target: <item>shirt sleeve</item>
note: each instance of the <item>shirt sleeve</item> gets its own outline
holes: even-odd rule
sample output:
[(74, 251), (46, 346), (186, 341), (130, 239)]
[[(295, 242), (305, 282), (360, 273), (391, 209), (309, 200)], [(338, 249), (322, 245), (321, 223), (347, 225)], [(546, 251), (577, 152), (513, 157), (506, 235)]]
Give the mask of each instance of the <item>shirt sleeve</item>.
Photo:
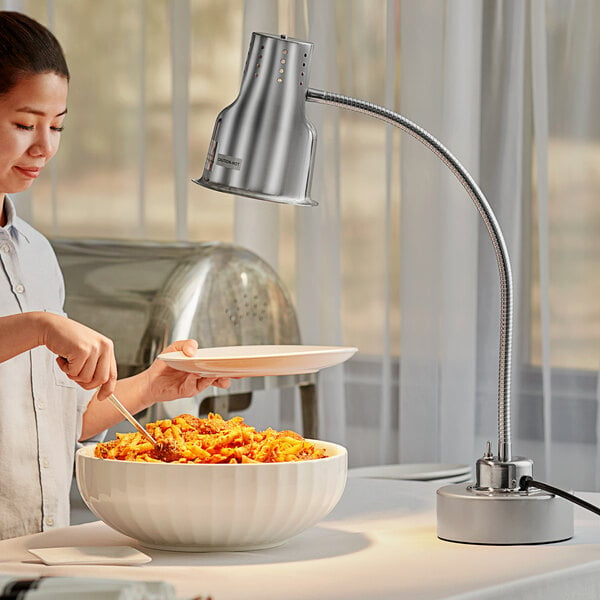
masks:
[(83, 415), (91, 399), (94, 394), (94, 390), (85, 390), (82, 388), (78, 388), (77, 393), (77, 425), (76, 448), (78, 449), (85, 446), (95, 444), (104, 441), (108, 430), (105, 430), (88, 439), (82, 441), (78, 441), (81, 435)]

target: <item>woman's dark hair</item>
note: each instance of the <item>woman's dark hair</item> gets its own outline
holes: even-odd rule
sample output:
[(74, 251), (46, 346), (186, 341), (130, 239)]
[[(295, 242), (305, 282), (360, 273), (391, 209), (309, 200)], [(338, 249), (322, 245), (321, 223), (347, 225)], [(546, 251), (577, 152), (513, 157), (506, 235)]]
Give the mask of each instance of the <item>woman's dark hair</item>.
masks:
[(65, 57), (61, 47), (55, 36), (45, 27), (33, 19), (21, 13), (9, 11), (0, 11), (0, 96), (6, 94), (23, 78), (34, 74), (55, 73), (64, 77), (69, 80), (70, 76)]

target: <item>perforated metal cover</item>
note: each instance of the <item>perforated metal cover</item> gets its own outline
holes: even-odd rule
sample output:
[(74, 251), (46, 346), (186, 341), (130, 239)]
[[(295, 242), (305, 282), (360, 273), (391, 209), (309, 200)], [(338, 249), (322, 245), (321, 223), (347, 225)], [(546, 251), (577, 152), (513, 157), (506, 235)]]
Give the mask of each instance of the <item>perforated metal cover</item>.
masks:
[[(300, 344), (301, 340), (296, 314), (290, 297), (278, 275), (265, 261), (250, 251), (235, 245), (220, 242), (200, 243), (158, 243), (105, 240), (53, 239), (52, 243), (64, 273), (66, 289), (66, 311), (69, 316), (105, 334), (114, 341), (120, 377), (132, 375), (146, 368), (169, 343), (178, 339), (195, 338), (201, 347), (265, 344)], [(234, 380), (230, 392), (243, 392), (265, 388), (264, 377)], [(314, 381), (314, 376), (286, 376), (286, 386), (301, 381)], [(278, 387), (275, 380), (268, 387)]]

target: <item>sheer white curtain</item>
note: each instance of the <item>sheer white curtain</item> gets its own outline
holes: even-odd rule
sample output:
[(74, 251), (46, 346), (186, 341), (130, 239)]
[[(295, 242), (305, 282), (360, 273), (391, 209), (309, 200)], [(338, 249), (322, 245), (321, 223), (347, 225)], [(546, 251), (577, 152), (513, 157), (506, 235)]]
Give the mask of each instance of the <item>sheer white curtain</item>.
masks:
[[(598, 191), (598, 115), (589, 107), (598, 101), (598, 33), (600, 26), (600, 13), (595, 3), (584, 0), (565, 2), (534, 0), (528, 3), (510, 2), (485, 4), (484, 15), (481, 182), (502, 224), (512, 258), (517, 297), (514, 355), (513, 429), (515, 450), (534, 459), (537, 475), (574, 488), (589, 489), (597, 485), (597, 391), (600, 338), (598, 326), (598, 304), (593, 298), (599, 282), (593, 264), (597, 264), (598, 214), (591, 199)], [(489, 326), (498, 302), (490, 294), (491, 259), (483, 257), (480, 241), (478, 332), (478, 392), (480, 424), (493, 418), (490, 409), (493, 394), (490, 341), (497, 334)]]
[[(463, 462), (471, 460), (474, 450), (477, 287), (477, 241), (481, 223), (469, 197), (444, 165), (426, 149), (405, 136), (399, 165), (402, 181), (401, 276), (400, 416), (399, 449), (402, 462)], [(401, 49), (400, 112), (423, 126), (444, 143), (475, 178), (479, 180), (481, 81), (482, 4), (476, 1), (462, 0), (452, 3), (452, 11), (441, 12), (435, 2), (400, 2), (400, 39)], [(498, 340), (493, 340), (492, 350), (498, 352)], [(497, 294), (498, 284), (494, 281), (493, 289)]]
[[(560, 254), (562, 224), (553, 207), (569, 201), (568, 184), (585, 186), (588, 194), (598, 193), (598, 116), (590, 109), (598, 95), (598, 9), (593, 2), (480, 2), (468, 0), (380, 2), (380, 9), (386, 11), (386, 39), (380, 59), (387, 62), (386, 77), (366, 92), (419, 123), (443, 141), (477, 179), (499, 219), (512, 261), (516, 295), (513, 370), (513, 450), (535, 459), (537, 475), (582, 489), (595, 486), (599, 341), (597, 304), (592, 299), (599, 282), (593, 264), (597, 235), (580, 240), (586, 261), (569, 256), (573, 270), (586, 270), (593, 283), (576, 282), (585, 298), (571, 298), (574, 306), (566, 308), (566, 278)], [(370, 361), (371, 375), (365, 375), (368, 358), (360, 355), (346, 369), (346, 387), (323, 390), (322, 436), (344, 440), (343, 425), (354, 465), (381, 461), (438, 462), (471, 462), (488, 438), (496, 445), (499, 326), (499, 277), (491, 243), (467, 195), (439, 161), (412, 139), (401, 139), (400, 159), (396, 162), (389, 139), (380, 144), (381, 161), (390, 160), (390, 170), (400, 172), (401, 203), (400, 232), (400, 296), (385, 282), (386, 306), (399, 303), (401, 315), (399, 380), (387, 334), (395, 325), (386, 309), (373, 327), (381, 329), (381, 358)], [(342, 304), (344, 291), (334, 269), (322, 280), (322, 261), (337, 262), (336, 228), (342, 202), (334, 177), (345, 178), (345, 164), (335, 152), (335, 125), (324, 107), (308, 110), (320, 136), (319, 170), (329, 178), (316, 177), (312, 192), (322, 206), (298, 217), (296, 295), (307, 342), (361, 344), (361, 340), (337, 336), (335, 307)], [(309, 28), (289, 32), (318, 42), (314, 61), (320, 61), (310, 85), (352, 94), (353, 90), (335, 88), (345, 62), (363, 60), (360, 2), (346, 2), (334, 22), (331, 3), (304, 3)], [(585, 311), (590, 334), (581, 344), (593, 353), (582, 362), (565, 362), (564, 339), (574, 338), (587, 321), (567, 316)], [(564, 164), (566, 147), (585, 156), (589, 172)], [(387, 220), (394, 218), (390, 201), (393, 182), (382, 195), (369, 201), (387, 206)], [(373, 245), (385, 239), (391, 254), (395, 243), (385, 231), (376, 231), (370, 240)], [(587, 218), (598, 227), (598, 213), (587, 203)], [(322, 245), (322, 230), (334, 231), (329, 248)], [(563, 82), (570, 81), (578, 94), (569, 94)], [(336, 58), (339, 47), (353, 55)], [(388, 262), (383, 277), (388, 277), (394, 262)], [(325, 317), (334, 328), (321, 329)], [(316, 23), (329, 29), (324, 38)]]
[[(396, 129), (362, 115), (309, 103), (306, 110), (318, 133), (317, 165), (312, 194), (321, 206), (309, 209), (227, 198), (189, 183), (200, 172), (216, 111), (235, 97), (251, 31), (258, 30), (312, 40), (316, 45), (310, 85), (386, 105), (422, 125), (445, 144), (479, 182), (503, 229), (513, 266), (516, 318), (513, 369), (513, 451), (535, 460), (536, 475), (576, 489), (600, 488), (599, 402), (600, 326), (600, 209), (600, 5), (594, 0), (421, 0), (247, 0), (185, 0), (117, 2), (108, 15), (103, 4), (88, 0), (0, 0), (1, 7), (25, 11), (55, 29), (65, 48), (73, 75), (67, 129), (55, 167), (19, 200), (21, 213), (47, 234), (145, 238), (234, 241), (255, 251), (280, 271), (294, 295), (305, 344), (352, 344), (361, 350), (350, 363), (320, 373), (320, 436), (347, 444), (352, 465), (386, 462), (472, 462), (489, 438), (495, 444), (499, 334), (498, 273), (490, 241), (467, 194), (432, 153)], [(299, 426), (298, 400), (266, 396), (254, 405), (248, 419), (258, 424)]]

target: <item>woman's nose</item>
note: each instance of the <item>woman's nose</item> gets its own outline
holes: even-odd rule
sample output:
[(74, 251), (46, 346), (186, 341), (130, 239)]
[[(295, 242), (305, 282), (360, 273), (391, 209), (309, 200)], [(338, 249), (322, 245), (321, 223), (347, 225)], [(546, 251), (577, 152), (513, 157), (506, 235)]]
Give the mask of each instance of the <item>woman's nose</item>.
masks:
[(58, 147), (58, 143), (51, 134), (51, 132), (39, 131), (29, 149), (29, 152), (32, 156), (50, 158), (54, 155)]

